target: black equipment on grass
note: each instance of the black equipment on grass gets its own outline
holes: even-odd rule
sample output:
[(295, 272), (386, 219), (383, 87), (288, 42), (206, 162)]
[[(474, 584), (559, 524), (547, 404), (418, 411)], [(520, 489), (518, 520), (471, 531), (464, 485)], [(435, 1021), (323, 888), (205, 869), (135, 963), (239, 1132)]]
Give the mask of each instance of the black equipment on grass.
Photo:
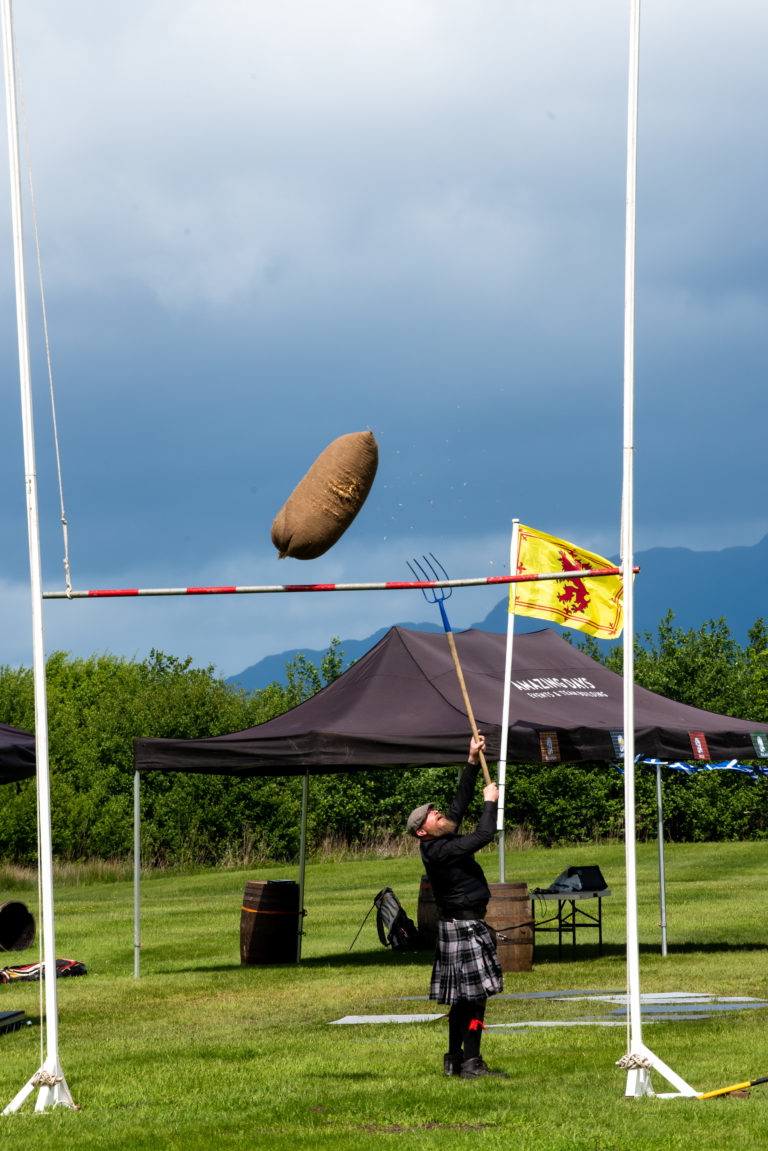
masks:
[(602, 891), (608, 888), (606, 882), (597, 864), (578, 867), (572, 866), (568, 867), (545, 889), (537, 888), (533, 890), (531, 894), (544, 894), (561, 893), (567, 896), (570, 892), (589, 891)]
[(391, 946), (393, 950), (417, 950), (420, 945), (418, 930), (412, 919), (409, 918), (391, 888), (385, 886), (374, 898), (373, 904), (367, 913), (349, 949), (351, 951), (374, 907), (377, 912), (376, 922), (380, 941), (385, 946)]
[(25, 1019), (25, 1012), (22, 1010), (0, 1011), (0, 1035), (19, 1030), (26, 1025), (31, 1025), (31, 1021)]
[[(40, 981), (41, 977), (45, 979), (45, 963), (38, 962), (30, 964), (10, 967), (0, 970), (0, 983), (14, 983), (28, 981)], [(60, 959), (56, 958), (56, 978), (88, 974), (86, 967), (82, 962), (70, 959)]]

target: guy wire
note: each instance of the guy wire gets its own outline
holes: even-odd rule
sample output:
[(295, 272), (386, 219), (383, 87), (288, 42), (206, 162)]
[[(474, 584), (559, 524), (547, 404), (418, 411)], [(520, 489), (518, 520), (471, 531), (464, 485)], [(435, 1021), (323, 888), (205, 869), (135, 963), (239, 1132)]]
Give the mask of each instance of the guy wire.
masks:
[(67, 595), (69, 596), (72, 589), (70, 573), (68, 545), (68, 525), (65, 511), (58, 431), (56, 415), (45, 293), (40, 249), (38, 224), (32, 175), (31, 156), (20, 64), (15, 31), (15, 19), (11, 10), (13, 46), (19, 93), (30, 194), (30, 198), (41, 301), (43, 327), (50, 395), (60, 502), (64, 549), (64, 564)]

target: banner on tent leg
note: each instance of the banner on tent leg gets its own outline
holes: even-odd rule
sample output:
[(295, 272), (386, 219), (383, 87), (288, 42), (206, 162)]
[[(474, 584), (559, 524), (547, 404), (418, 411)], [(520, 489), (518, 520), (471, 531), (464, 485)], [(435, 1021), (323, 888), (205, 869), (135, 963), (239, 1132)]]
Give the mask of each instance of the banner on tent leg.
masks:
[(706, 737), (703, 732), (689, 732), (693, 753), (695, 758), (701, 760), (708, 760), (711, 758), (709, 752)]
[(610, 734), (614, 749), (614, 752), (617, 757), (623, 759), (624, 757), (624, 734), (623, 730), (615, 729), (611, 729)]
[(548, 763), (559, 762), (561, 758), (559, 748), (558, 736), (556, 732), (540, 732), (539, 734), (542, 762)]
[(762, 758), (768, 758), (768, 739), (764, 733), (756, 732), (751, 732), (750, 737), (757, 755)]

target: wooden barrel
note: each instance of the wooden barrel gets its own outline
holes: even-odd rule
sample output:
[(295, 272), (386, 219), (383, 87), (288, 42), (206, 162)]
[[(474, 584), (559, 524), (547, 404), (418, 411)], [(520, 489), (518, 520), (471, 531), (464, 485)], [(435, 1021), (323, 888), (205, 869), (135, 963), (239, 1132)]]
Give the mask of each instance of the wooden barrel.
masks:
[(531, 971), (533, 961), (534, 939), (532, 923), (531, 906), (526, 883), (489, 883), (491, 895), (485, 921), (497, 931), (497, 952), (503, 972)]
[(299, 886), (294, 880), (273, 880), (269, 881), (247, 881), (241, 914), (240, 937), (241, 964), (275, 964), (296, 962), (298, 935), (301, 920), (299, 904)]
[(423, 949), (434, 949), (437, 939), (438, 911), (428, 876), (424, 875), (421, 880), (417, 908), (417, 925), (419, 933), (420, 944)]
[(21, 951), (31, 946), (34, 941), (36, 932), (35, 919), (24, 903), (17, 901), (8, 901), (0, 904), (0, 951)]

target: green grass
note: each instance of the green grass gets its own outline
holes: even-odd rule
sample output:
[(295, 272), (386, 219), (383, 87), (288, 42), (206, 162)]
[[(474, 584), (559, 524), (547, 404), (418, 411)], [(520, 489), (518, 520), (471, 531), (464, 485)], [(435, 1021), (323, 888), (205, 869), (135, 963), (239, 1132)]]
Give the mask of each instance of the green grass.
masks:
[[(394, 954), (379, 945), (372, 915), (351, 954), (348, 948), (377, 889), (389, 883), (414, 918), (421, 870), (416, 858), (317, 863), (307, 868), (305, 958), (300, 966), (240, 967), (238, 945), (240, 907), (246, 878), (296, 878), (293, 868), (158, 875), (143, 882), (142, 977), (133, 979), (132, 885), (128, 881), (68, 882), (56, 890), (57, 955), (84, 960), (88, 976), (58, 982), (61, 1061), (79, 1110), (33, 1115), (30, 1101), (20, 1113), (0, 1119), (0, 1132), (13, 1150), (54, 1148), (286, 1148), (440, 1147), (517, 1147), (594, 1151), (768, 1147), (768, 1084), (754, 1088), (749, 1100), (624, 1100), (626, 1074), (614, 1066), (625, 1050), (625, 1029), (581, 1027), (488, 1033), (483, 1050), (490, 1063), (508, 1071), (512, 1079), (463, 1082), (441, 1076), (447, 1024), (327, 1026), (340, 1015), (439, 1010), (435, 1004), (399, 1000), (427, 993), (431, 956)], [(642, 990), (762, 996), (768, 992), (763, 870), (765, 846), (745, 844), (667, 846), (669, 957), (659, 955), (657, 847), (643, 844), (638, 853)], [(560, 963), (553, 935), (538, 944), (533, 972), (506, 976), (506, 992), (625, 987), (623, 849), (619, 846), (524, 851), (507, 859), (507, 878), (543, 887), (568, 863), (598, 863), (615, 895), (604, 903), (604, 955), (590, 936)], [(646, 1044), (699, 1091), (768, 1073), (768, 1013), (744, 1010), (705, 1021), (656, 1023), (643, 1028)], [(0, 1107), (5, 1105), (39, 1065), (39, 1027), (0, 1037)], [(601, 1005), (499, 999), (488, 1006), (487, 1023), (570, 1018), (609, 1010)], [(22, 1008), (39, 1023), (39, 987), (28, 984), (0, 987), (0, 1009)], [(34, 905), (34, 893), (20, 879), (12, 896)], [(495, 858), (482, 856), (488, 879), (497, 879)], [(37, 956), (30, 951), (5, 957), (6, 962), (30, 962)], [(657, 1091), (668, 1086), (654, 1074)]]

